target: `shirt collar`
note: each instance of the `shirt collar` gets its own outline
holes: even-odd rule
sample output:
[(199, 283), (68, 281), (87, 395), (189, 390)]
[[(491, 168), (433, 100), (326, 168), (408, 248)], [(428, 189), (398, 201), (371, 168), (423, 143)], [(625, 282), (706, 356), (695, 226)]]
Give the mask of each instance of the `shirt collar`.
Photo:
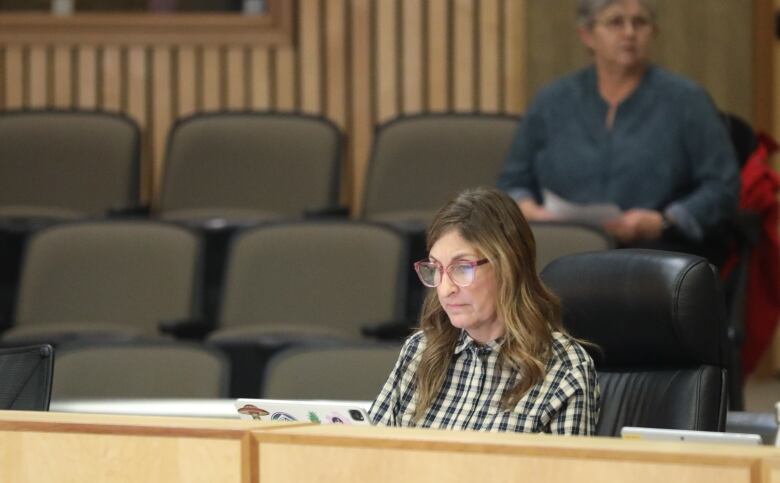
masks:
[(503, 337), (490, 341), (484, 344), (480, 344), (470, 337), (465, 330), (461, 330), (454, 352), (455, 355), (459, 354), (465, 350), (470, 349), (480, 354), (488, 354), (492, 352), (499, 352), (503, 341)]

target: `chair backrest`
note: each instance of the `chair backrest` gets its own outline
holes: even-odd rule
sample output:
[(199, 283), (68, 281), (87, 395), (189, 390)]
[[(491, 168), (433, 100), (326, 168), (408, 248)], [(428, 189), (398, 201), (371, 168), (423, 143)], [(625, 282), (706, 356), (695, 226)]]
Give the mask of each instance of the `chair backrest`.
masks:
[(601, 410), (597, 430), (599, 435), (617, 435), (623, 426), (719, 431), (724, 429), (727, 401), (725, 308), (717, 274), (704, 258), (673, 252), (633, 249), (621, 249), (567, 256), (551, 262), (542, 273), (543, 281), (562, 299), (564, 324), (573, 335), (596, 344), (600, 350), (590, 349), (596, 363), (601, 391)]
[(164, 217), (216, 217), (265, 218), (270, 214), (299, 216), (305, 212), (332, 208), (338, 205), (338, 188), (342, 133), (333, 123), (323, 118), (294, 114), (250, 112), (225, 112), (195, 115), (180, 121), (172, 128), (169, 138), (164, 181), (161, 193), (160, 210)]
[(218, 351), (201, 346), (181, 343), (140, 343), (128, 344), (82, 345), (64, 345), (59, 347), (55, 367), (52, 399), (58, 401), (70, 399), (122, 399), (145, 398), (220, 398), (227, 397), (229, 373), (227, 359)]
[(0, 216), (40, 216), (63, 217), (104, 215), (109, 209), (134, 205), (138, 203), (139, 185), (140, 132), (136, 123), (126, 116), (101, 112), (60, 111), (11, 111), (0, 115)]
[(247, 230), (237, 235), (229, 251), (218, 324), (220, 328), (252, 324), (314, 325), (336, 330), (344, 335), (359, 336), (361, 327), (368, 324), (399, 320), (403, 314), (406, 279), (406, 245), (402, 236), (385, 226), (352, 222), (326, 222), (322, 221), (279, 224)]
[(377, 131), (367, 176), (362, 214), (364, 218), (397, 221), (408, 219), (429, 220), (438, 208), (459, 192), (468, 187), (495, 184), (517, 128), (519, 118), (509, 116), (470, 114), (428, 114), (416, 116), (403, 117), (380, 126)]
[(373, 400), (378, 394), (391, 371), (399, 355), (400, 345), (377, 345), (347, 346), (301, 347), (284, 350), (273, 357), (266, 367), (261, 397), (279, 399), (323, 399), (346, 400)]
[(0, 403), (0, 409), (5, 410), (11, 409), (20, 410), (36, 410), (43, 411), (48, 410), (52, 387), (52, 373), (54, 356), (52, 347), (47, 344), (31, 346), (0, 348)]
[(43, 325), (47, 327), (65, 323), (111, 325), (137, 330), (148, 335), (158, 334), (157, 327), (160, 321), (192, 318), (197, 314), (201, 251), (199, 239), (192, 231), (169, 224), (145, 221), (106, 221), (102, 222), (79, 222), (54, 226), (36, 233), (29, 242), (24, 259), (14, 324), (21, 330)]
[(551, 261), (566, 255), (585, 252), (607, 250), (615, 247), (615, 240), (603, 230), (593, 226), (566, 222), (531, 222), (530, 225), (536, 242), (537, 262), (537, 271), (540, 272)]

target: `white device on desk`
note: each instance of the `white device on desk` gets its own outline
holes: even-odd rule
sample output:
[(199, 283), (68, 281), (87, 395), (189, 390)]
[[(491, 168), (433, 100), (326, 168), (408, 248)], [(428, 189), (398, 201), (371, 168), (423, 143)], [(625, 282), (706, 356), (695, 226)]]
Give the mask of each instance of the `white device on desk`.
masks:
[(237, 399), (234, 406), (242, 419), (250, 419), (270, 421), (300, 421), (329, 424), (372, 425), (364, 404), (356, 402), (330, 401), (295, 400), (257, 399)]
[(762, 441), (760, 436), (756, 434), (728, 433), (703, 431), (649, 428), (641, 427), (622, 427), (620, 436), (624, 439), (630, 439), (660, 441), (692, 442), (697, 443), (731, 444), (746, 445), (760, 445)]

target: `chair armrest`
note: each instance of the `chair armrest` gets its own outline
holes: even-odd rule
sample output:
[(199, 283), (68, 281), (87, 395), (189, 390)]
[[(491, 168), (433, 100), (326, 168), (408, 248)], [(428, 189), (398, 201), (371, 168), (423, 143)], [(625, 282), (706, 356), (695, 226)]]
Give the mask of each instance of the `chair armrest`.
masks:
[(110, 218), (137, 217), (149, 217), (151, 210), (149, 204), (134, 204), (136, 205), (119, 206), (110, 208), (106, 214)]
[(407, 320), (398, 320), (369, 325), (361, 327), (361, 333), (367, 337), (374, 337), (381, 340), (403, 340), (414, 332), (414, 324)]
[(316, 210), (306, 210), (304, 213), (304, 218), (307, 219), (340, 218), (346, 218), (349, 216), (350, 212), (349, 208), (345, 206), (335, 206)]
[(179, 339), (183, 339), (202, 340), (212, 330), (212, 324), (204, 319), (183, 319), (179, 320), (170, 320), (161, 322), (158, 327), (161, 333), (174, 336)]

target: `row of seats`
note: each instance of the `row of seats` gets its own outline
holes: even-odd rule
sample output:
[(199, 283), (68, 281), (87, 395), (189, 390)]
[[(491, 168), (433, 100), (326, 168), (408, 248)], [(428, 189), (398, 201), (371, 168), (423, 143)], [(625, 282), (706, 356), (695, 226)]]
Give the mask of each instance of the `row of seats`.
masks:
[[(157, 214), (165, 218), (180, 220), (203, 220), (222, 218), (243, 221), (339, 212), (339, 185), (344, 135), (333, 123), (323, 118), (299, 114), (255, 112), (223, 112), (197, 115), (176, 122), (169, 136)], [(128, 117), (101, 112), (57, 111), (10, 111), (0, 114), (0, 216), (70, 218), (138, 211), (141, 136), (138, 125)], [(379, 128), (372, 156), (362, 212), (367, 219), (426, 219), (447, 199), (467, 186), (495, 183), (518, 121), (514, 116), (440, 114), (402, 118)], [(410, 176), (419, 181), (410, 184)]]
[[(705, 259), (689, 255), (647, 250), (611, 250), (566, 256), (551, 263), (542, 273), (543, 280), (562, 299), (564, 324), (574, 336), (591, 342), (586, 348), (594, 358), (601, 387), (601, 410), (597, 431), (598, 435), (617, 435), (623, 425), (698, 430), (724, 430), (727, 405), (727, 348), (725, 314), (717, 275)], [(178, 356), (162, 343), (129, 345), (113, 343), (95, 346), (64, 346), (56, 351), (54, 377), (55, 397), (61, 399), (85, 396), (144, 397), (156, 391), (179, 395), (159, 386), (168, 377), (181, 380), (169, 383), (173, 388), (189, 381), (201, 381), (205, 387), (219, 387), (221, 357), (202, 347), (178, 344)], [(261, 394), (270, 397), (355, 399), (373, 399), (397, 357), (398, 346), (361, 345), (352, 347), (341, 344), (306, 346), (277, 353), (267, 366), (267, 375)], [(5, 382), (0, 388), (0, 394), (14, 386), (6, 368), (12, 367), (29, 380), (33, 378), (18, 365), (8, 365), (0, 355), (0, 374)], [(32, 365), (51, 355), (51, 351), (31, 353)], [(38, 383), (47, 404), (45, 378)], [(137, 383), (141, 387), (131, 394), (126, 388)], [(90, 386), (108, 378), (104, 388)], [(366, 374), (373, 374), (368, 385), (362, 386)], [(216, 364), (204, 363), (195, 353)]]

